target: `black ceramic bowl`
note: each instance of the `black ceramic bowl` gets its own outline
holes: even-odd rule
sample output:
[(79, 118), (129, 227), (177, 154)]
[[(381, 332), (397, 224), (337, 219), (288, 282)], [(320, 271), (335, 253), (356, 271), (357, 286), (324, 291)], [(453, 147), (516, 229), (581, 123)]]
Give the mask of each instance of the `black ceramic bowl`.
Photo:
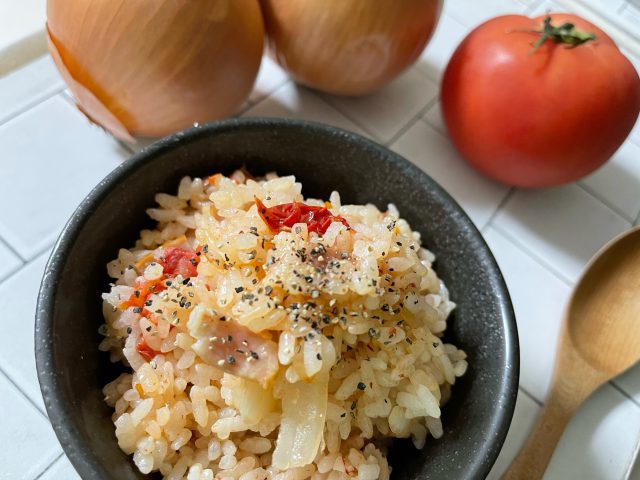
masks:
[(395, 441), (389, 454), (394, 479), (480, 479), (486, 476), (500, 451), (512, 417), (518, 384), (519, 358), (516, 325), (506, 286), (491, 253), (476, 228), (452, 198), (425, 173), (401, 157), (361, 136), (321, 124), (275, 119), (232, 119), (189, 130), (159, 141), (114, 170), (82, 202), (60, 236), (45, 271), (38, 302), (35, 333), (37, 370), (48, 415), (64, 450), (81, 476), (86, 479), (146, 479), (118, 447), (110, 417), (112, 410), (104, 403), (101, 388), (115, 377), (122, 367), (110, 364), (107, 355), (97, 350), (100, 338), (97, 331), (102, 319), (100, 295), (108, 286), (105, 264), (117, 256), (118, 247), (132, 245), (140, 229), (151, 225), (144, 210), (154, 205), (154, 193), (175, 191), (182, 175), (203, 176), (219, 171), (228, 173), (243, 165), (256, 175), (270, 171), (294, 175), (303, 183), (304, 195), (327, 199), (332, 190), (338, 190), (344, 202), (362, 204), (371, 202), (384, 209), (391, 201), (422, 236), (424, 244), (437, 255), (436, 268), (458, 306), (449, 322), (447, 338), (468, 353), (469, 370), (455, 385), (451, 401), (443, 408), (444, 437), (438, 441), (430, 440), (422, 451), (417, 451), (406, 441)]

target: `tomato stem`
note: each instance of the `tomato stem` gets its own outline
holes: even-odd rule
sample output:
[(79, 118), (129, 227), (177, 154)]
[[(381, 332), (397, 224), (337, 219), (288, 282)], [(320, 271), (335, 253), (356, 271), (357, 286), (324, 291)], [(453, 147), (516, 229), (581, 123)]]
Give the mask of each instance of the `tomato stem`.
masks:
[(557, 27), (551, 24), (552, 18), (548, 14), (544, 20), (542, 30), (535, 31), (541, 35), (533, 46), (532, 55), (548, 38), (557, 44), (563, 44), (568, 45), (568, 48), (574, 48), (585, 43), (596, 39), (596, 34), (583, 32), (577, 29), (573, 23), (566, 22)]

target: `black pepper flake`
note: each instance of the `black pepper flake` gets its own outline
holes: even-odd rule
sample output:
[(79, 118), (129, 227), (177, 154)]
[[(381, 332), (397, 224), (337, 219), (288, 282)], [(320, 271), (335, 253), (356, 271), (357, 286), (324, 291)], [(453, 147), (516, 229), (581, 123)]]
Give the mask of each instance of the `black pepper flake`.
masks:
[(135, 290), (134, 292), (134, 296), (137, 298), (141, 297), (140, 296), (140, 292), (139, 290)]
[(133, 310), (134, 313), (138, 313), (136, 314), (142, 313), (143, 309), (142, 307), (135, 307)]
[(235, 349), (236, 352), (244, 355), (245, 354), (247, 353), (243, 350), (239, 349)]
[(224, 322), (225, 320), (226, 322), (226, 316), (221, 316), (219, 320)]
[(254, 351), (250, 351), (250, 355), (253, 359), (257, 360), (259, 359), (259, 355)]
[(171, 280), (167, 280), (166, 282), (166, 286), (170, 287), (172, 285), (172, 281)]
[(388, 304), (384, 304), (381, 306), (381, 310), (386, 311), (388, 312), (390, 308)]
[(240, 286), (241, 287), (236, 287), (235, 289), (236, 293), (239, 293), (243, 291), (244, 289), (244, 287)]
[(131, 327), (127, 327), (126, 332), (127, 330), (127, 334), (131, 334), (132, 333), (132, 329)]
[(318, 352), (316, 356), (317, 360), (322, 360), (321, 354), (319, 353)]
[(413, 341), (409, 338), (407, 337), (406, 339), (407, 343), (412, 344), (413, 344)]
[(435, 349), (436, 348), (440, 345), (438, 342), (433, 342), (432, 345)]
[(272, 287), (269, 285), (267, 285), (264, 290), (266, 295), (270, 295), (272, 292)]
[(227, 336), (227, 341), (230, 342), (233, 340), (233, 337), (230, 335)]
[(183, 285), (187, 285), (189, 283), (190, 279), (189, 277), (188, 277), (184, 279), (182, 283)]
[(227, 363), (231, 364), (229, 365), (234, 365), (236, 362), (236, 360), (234, 356), (230, 355), (227, 358)]
[(377, 338), (379, 336), (379, 332), (373, 328), (370, 328), (368, 331), (368, 335), (373, 338)]
[(363, 382), (359, 382), (357, 386), (358, 389), (361, 390), (365, 390), (366, 386)]
[(150, 306), (152, 305), (152, 301), (151, 300), (147, 300), (144, 304), (146, 306)]
[(353, 401), (351, 405), (351, 410), (354, 410), (356, 407), (356, 401)]
[(346, 416), (346, 412), (344, 413), (343, 413), (339, 416), (342, 418), (344, 418)]

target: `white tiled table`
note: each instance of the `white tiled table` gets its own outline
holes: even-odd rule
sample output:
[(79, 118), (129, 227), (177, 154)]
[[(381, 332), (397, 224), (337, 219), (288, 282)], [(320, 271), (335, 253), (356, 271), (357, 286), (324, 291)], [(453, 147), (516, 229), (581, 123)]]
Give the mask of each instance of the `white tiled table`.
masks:
[[(318, 120), (358, 132), (389, 146), (424, 169), (457, 199), (484, 234), (503, 271), (515, 305), (521, 343), (521, 386), (513, 422), (504, 448), (490, 478), (498, 478), (527, 435), (547, 392), (562, 309), (573, 285), (590, 256), (609, 239), (640, 221), (640, 125), (607, 166), (575, 185), (541, 191), (520, 191), (495, 184), (470, 169), (451, 147), (439, 114), (438, 83), (444, 67), (456, 45), (475, 24), (496, 14), (511, 12), (543, 12), (553, 4), (539, 0), (493, 0), (484, 2), (449, 0), (434, 39), (415, 66), (378, 94), (362, 99), (343, 99), (320, 94), (295, 86), (275, 64), (265, 59), (255, 89), (240, 115), (271, 115)], [(48, 425), (36, 378), (33, 345), (33, 319), (36, 295), (44, 265), (57, 234), (78, 202), (103, 176), (140, 147), (121, 144), (90, 123), (76, 110), (50, 60), (46, 56), (0, 79), (0, 313), (0, 411), (5, 412), (0, 423), (0, 479), (78, 479)], [(547, 471), (545, 479), (640, 479), (640, 468), (632, 472), (634, 452), (640, 438), (640, 366), (596, 391), (570, 424)]]

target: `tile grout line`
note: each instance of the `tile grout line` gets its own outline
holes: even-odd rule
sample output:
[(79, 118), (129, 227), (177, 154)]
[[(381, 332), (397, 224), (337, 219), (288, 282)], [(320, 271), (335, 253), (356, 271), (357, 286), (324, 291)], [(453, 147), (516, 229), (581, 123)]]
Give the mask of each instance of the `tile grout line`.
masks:
[(506, 231), (496, 223), (489, 225), (499, 232), (520, 250), (547, 270), (572, 289), (575, 284), (575, 281), (573, 281), (557, 270), (525, 245)]
[(519, 389), (535, 403), (539, 406), (541, 407), (544, 405), (544, 401), (540, 400), (525, 388), (521, 385), (519, 385)]
[(22, 264), (24, 265), (28, 260), (21, 255), (10, 243), (1, 236), (0, 237), (0, 244), (6, 246), (8, 250), (10, 250), (13, 254), (17, 256), (19, 260), (21, 260)]
[(36, 476), (33, 480), (38, 480), (42, 478), (51, 468), (51, 467), (65, 455), (64, 451), (62, 451), (50, 464), (46, 466), (44, 470)]
[(509, 189), (494, 210), (483, 226), (478, 230), (484, 235), (486, 230), (494, 219), (504, 207), (509, 200), (514, 194), (516, 191), (516, 187), (509, 187)]
[(30, 398), (18, 385), (6, 372), (0, 364), (0, 373), (5, 377), (7, 381), (11, 383), (16, 390), (25, 398), (46, 421), (47, 423), (51, 423), (49, 419), (45, 412), (43, 412), (33, 399)]
[(8, 281), (35, 262), (41, 256), (46, 253), (47, 249), (51, 249), (55, 243), (54, 242), (35, 254), (32, 258), (24, 262), (22, 266), (13, 272), (8, 276), (0, 280), (0, 287), (4, 285)]
[(615, 382), (617, 377), (607, 382), (609, 384), (626, 398), (636, 405), (639, 409), (640, 407), (640, 402), (637, 400), (622, 387)]
[[(252, 90), (246, 100), (245, 100), (247, 104), (252, 107), (254, 106), (266, 98), (270, 97), (273, 93), (279, 89), (285, 84), (290, 81), (292, 81), (291, 77), (286, 72), (286, 77), (283, 81), (267, 92), (262, 92), (262, 97), (255, 100), (251, 99), (251, 93), (253, 93), (253, 88)], [(247, 108), (245, 111), (249, 109)], [(254, 87), (255, 89), (255, 82)]]
[(5, 125), (23, 115), (27, 113), (34, 108), (43, 103), (58, 95), (63, 92), (64, 88), (63, 86), (58, 88), (44, 94), (45, 95), (34, 97), (36, 98), (27, 102), (24, 106), (20, 108), (8, 117), (4, 119), (0, 119), (0, 127)]
[[(439, 99), (439, 92), (435, 97), (430, 100), (422, 109), (401, 128), (386, 142), (382, 145), (389, 148), (412, 127), (419, 121), (422, 117)], [(437, 129), (433, 129), (439, 134), (442, 134)]]
[(633, 219), (629, 217), (625, 213), (621, 212), (618, 208), (610, 204), (608, 200), (607, 200), (602, 197), (590, 187), (586, 185), (581, 182), (576, 182), (575, 184), (595, 199), (604, 205), (611, 211), (619, 216), (624, 220), (633, 223)]
[(348, 113), (344, 111), (326, 97), (332, 97), (331, 94), (319, 92), (303, 86), (306, 89), (312, 94), (342, 115), (363, 131), (374, 138), (374, 142), (375, 141), (379, 142), (380, 139), (376, 133), (372, 131), (367, 127), (363, 126), (358, 120), (354, 118)]

